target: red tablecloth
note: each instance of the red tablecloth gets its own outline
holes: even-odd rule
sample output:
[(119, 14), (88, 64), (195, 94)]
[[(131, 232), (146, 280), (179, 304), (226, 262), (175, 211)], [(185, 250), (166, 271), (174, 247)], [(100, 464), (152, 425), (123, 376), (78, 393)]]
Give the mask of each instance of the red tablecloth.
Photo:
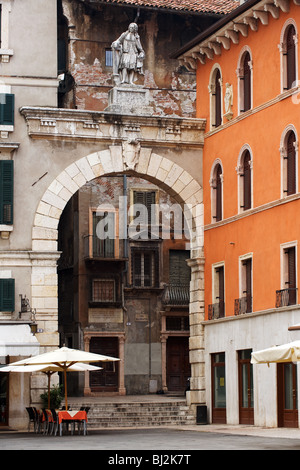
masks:
[(58, 420), (59, 424), (61, 424), (63, 420), (82, 420), (87, 422), (87, 415), (86, 411), (59, 411), (58, 414)]

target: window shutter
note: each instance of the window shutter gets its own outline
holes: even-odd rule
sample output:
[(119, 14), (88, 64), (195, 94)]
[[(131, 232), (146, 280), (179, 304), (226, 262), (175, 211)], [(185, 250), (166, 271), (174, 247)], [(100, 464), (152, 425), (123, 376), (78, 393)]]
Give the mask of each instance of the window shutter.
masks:
[(286, 61), (287, 71), (287, 89), (288, 89), (292, 88), (293, 84), (293, 83), (296, 79), (296, 56), (294, 36), (295, 36), (295, 29), (293, 25), (290, 25), (287, 32), (286, 39), (286, 51), (287, 57)]
[(221, 116), (221, 87), (220, 80), (221, 76), (219, 70), (217, 70), (215, 80), (215, 125), (216, 127), (220, 126), (222, 121)]
[(190, 268), (186, 261), (190, 255), (189, 251), (181, 250), (169, 250), (169, 279), (170, 285), (185, 286), (189, 285), (191, 276)]
[(287, 142), (287, 195), (295, 194), (296, 190), (296, 162), (295, 145), (294, 147), (295, 139), (295, 134), (292, 132), (290, 132)]
[(245, 155), (244, 156), (244, 166), (243, 170), (244, 176), (244, 204), (243, 206), (244, 210), (250, 209), (251, 207), (251, 166), (250, 168), (251, 157), (249, 151), (246, 151)]
[(251, 71), (249, 63), (251, 59), (250, 60), (250, 56), (249, 52), (246, 52), (244, 59), (243, 66), (244, 90), (244, 107), (243, 111), (248, 111), (251, 107)]
[(221, 165), (218, 165), (216, 172), (216, 221), (218, 221), (222, 220), (222, 184), (221, 180), (222, 170)]
[(12, 94), (0, 94), (0, 124), (3, 125), (14, 125), (14, 95)]
[(0, 161), (0, 223), (9, 225), (13, 224), (13, 161), (9, 160)]
[(0, 279), (0, 311), (7, 312), (13, 312), (15, 308), (15, 280), (13, 279)]

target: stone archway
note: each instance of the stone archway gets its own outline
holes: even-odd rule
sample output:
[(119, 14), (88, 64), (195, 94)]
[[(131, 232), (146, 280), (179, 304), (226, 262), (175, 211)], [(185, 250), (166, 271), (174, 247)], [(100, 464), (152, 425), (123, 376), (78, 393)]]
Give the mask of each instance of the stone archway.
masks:
[[(36, 306), (40, 304), (51, 306), (52, 316), (40, 318), (38, 322), (44, 321), (44, 332), (45, 336), (55, 321), (55, 308), (57, 322), (57, 284), (56, 261), (59, 256), (57, 249), (57, 235), (60, 216), (65, 206), (74, 193), (89, 181), (97, 177), (122, 173), (129, 169), (124, 164), (122, 146), (116, 145), (104, 150), (92, 153), (74, 162), (62, 171), (50, 185), (43, 195), (36, 211), (32, 233), (32, 251), (40, 253), (40, 262), (32, 266), (32, 300)], [(151, 148), (140, 148), (139, 158), (130, 174), (144, 178), (151, 181), (174, 197), (177, 202), (186, 205), (189, 209), (190, 228), (194, 231), (191, 246), (191, 258), (189, 262), (191, 269), (190, 298), (190, 359), (192, 372), (191, 383), (191, 404), (201, 403), (205, 402), (204, 364), (203, 353), (203, 328), (201, 323), (204, 319), (204, 284), (203, 273), (204, 269), (203, 246), (203, 210), (202, 189), (199, 183), (185, 170), (180, 166), (172, 161), (153, 152)]]

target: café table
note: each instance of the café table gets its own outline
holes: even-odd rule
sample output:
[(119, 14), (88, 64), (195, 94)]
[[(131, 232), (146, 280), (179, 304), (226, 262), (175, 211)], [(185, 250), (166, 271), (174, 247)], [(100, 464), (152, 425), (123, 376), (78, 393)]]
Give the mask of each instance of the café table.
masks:
[(80, 410), (64, 410), (62, 411), (58, 411), (58, 416), (59, 432), (61, 437), (62, 435), (62, 426), (63, 422), (68, 422), (66, 423), (74, 424), (79, 421), (83, 423), (83, 434), (86, 435), (87, 431), (87, 415), (86, 411)]

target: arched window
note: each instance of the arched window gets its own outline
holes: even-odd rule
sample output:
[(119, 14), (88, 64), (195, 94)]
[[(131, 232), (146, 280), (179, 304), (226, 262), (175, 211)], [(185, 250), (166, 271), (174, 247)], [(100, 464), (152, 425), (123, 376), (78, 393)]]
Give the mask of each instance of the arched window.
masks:
[(284, 135), (283, 143), (283, 147), (281, 147), (282, 161), (282, 187), (283, 197), (291, 195), (297, 193), (297, 141), (295, 133), (293, 130), (288, 130)]
[(247, 150), (244, 152), (242, 164), (243, 166), (243, 177), (244, 181), (243, 188), (243, 204), (241, 207), (245, 210), (246, 210), (250, 209), (252, 204), (251, 201), (251, 156), (249, 150)]
[(240, 58), (238, 67), (237, 72), (239, 84), (238, 83), (239, 95), (239, 112), (241, 113), (247, 111), (252, 108), (252, 62), (250, 52), (247, 48), (246, 50), (242, 51)]
[(212, 176), (210, 182), (211, 186), (212, 216), (212, 221), (215, 222), (222, 220), (223, 216), (223, 172), (222, 167), (220, 163), (216, 163), (212, 171)]
[(294, 38), (296, 33), (293, 25), (291, 25), (287, 28), (286, 37), (286, 64), (287, 82), (286, 84), (288, 89), (292, 88), (294, 83), (296, 79), (296, 47)]
[(210, 113), (211, 131), (222, 124), (222, 82), (221, 71), (217, 65), (212, 71), (210, 79), (209, 89), (210, 95)]
[(288, 19), (282, 31), (281, 36), (281, 40), (280, 47), (281, 55), (282, 91), (288, 90), (296, 86), (297, 76), (297, 45), (298, 39), (297, 35), (296, 26), (292, 19)]
[(216, 127), (220, 126), (222, 122), (221, 109), (221, 84), (220, 82), (221, 78), (220, 71), (221, 70), (217, 69), (215, 77), (215, 127)]
[(252, 208), (253, 204), (252, 197), (252, 159), (250, 149), (245, 146), (242, 150), (240, 154), (237, 170), (239, 181), (238, 179), (239, 195), (239, 212), (241, 212)]

